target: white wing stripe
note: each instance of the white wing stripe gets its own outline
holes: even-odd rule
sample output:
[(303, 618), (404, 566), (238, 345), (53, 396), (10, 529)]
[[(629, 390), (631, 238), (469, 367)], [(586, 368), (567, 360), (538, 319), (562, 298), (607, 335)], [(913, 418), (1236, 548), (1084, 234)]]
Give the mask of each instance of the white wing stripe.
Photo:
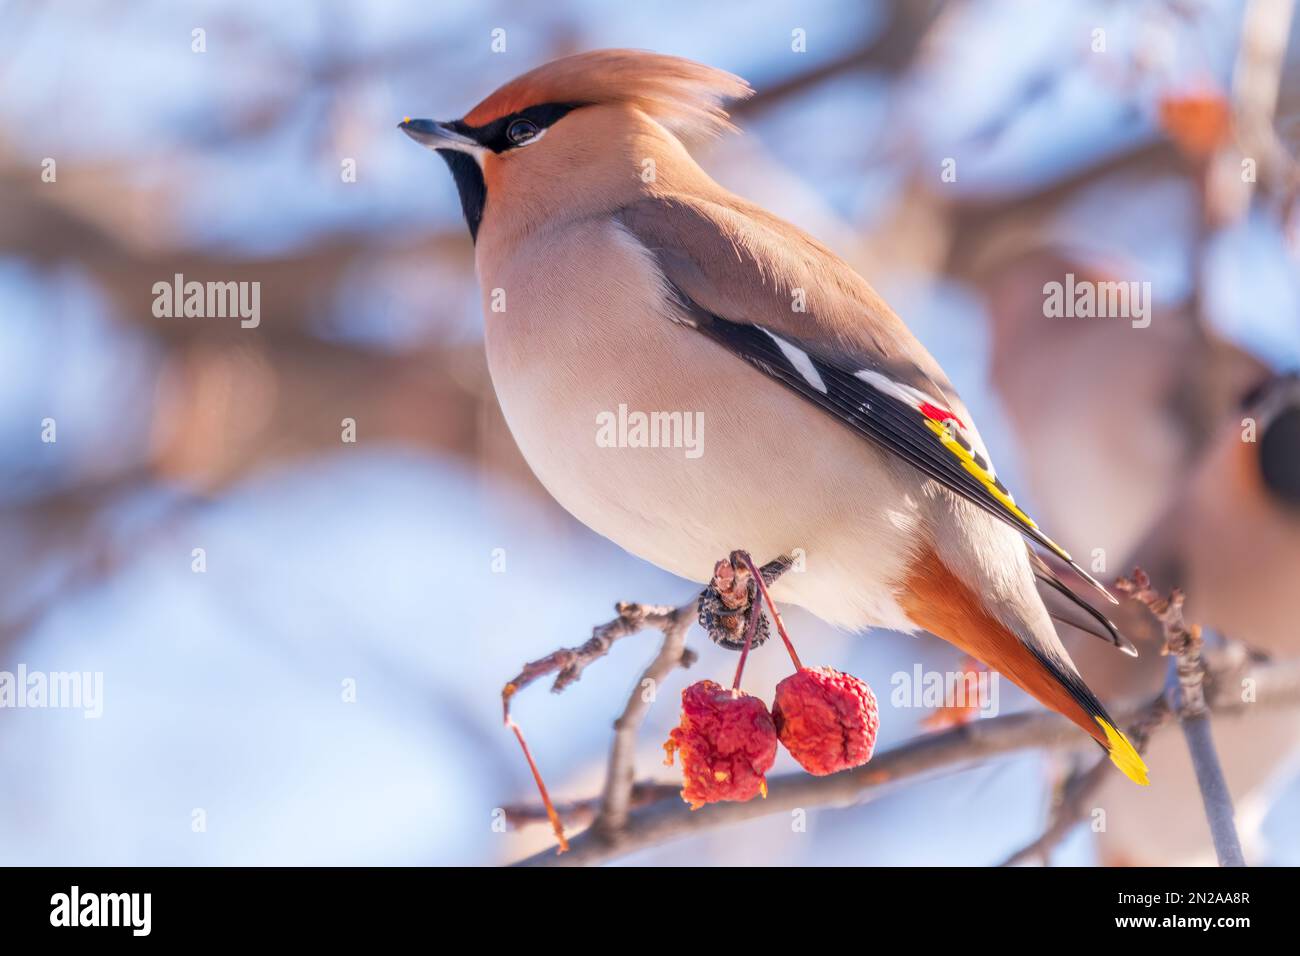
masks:
[(827, 394), (827, 388), (820, 374), (814, 366), (807, 353), (760, 326), (759, 328), (771, 338), (794, 368), (802, 375), (806, 382), (822, 394)]
[(922, 396), (920, 400), (928, 400), (918, 391), (902, 385), (882, 374), (873, 370), (861, 370), (854, 373), (855, 377), (903, 402), (914, 408), (920, 407), (917, 396)]

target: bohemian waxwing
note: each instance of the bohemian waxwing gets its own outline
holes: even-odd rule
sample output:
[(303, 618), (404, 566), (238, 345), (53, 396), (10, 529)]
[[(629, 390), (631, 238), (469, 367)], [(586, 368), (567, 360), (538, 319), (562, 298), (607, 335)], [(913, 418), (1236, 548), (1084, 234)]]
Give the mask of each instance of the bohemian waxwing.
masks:
[[(1123, 566), (1137, 564), (1149, 571), (1156, 588), (1166, 591), (1175, 585), (1186, 589), (1185, 618), (1270, 658), (1283, 661), (1300, 655), (1294, 608), (1300, 557), (1300, 377), (1272, 376), (1253, 389), (1239, 408), (1226, 409), (1198, 461), (1168, 483), (1173, 488), (1163, 514)], [(1169, 798), (1196, 789), (1194, 769), (1181, 733), (1156, 734), (1144, 755), (1159, 783), (1147, 790), (1103, 785), (1094, 803), (1107, 811), (1107, 826), (1096, 835), (1101, 861), (1108, 865), (1186, 865), (1215, 862), (1211, 833), (1199, 801)], [(1300, 755), (1300, 715), (1288, 710), (1250, 707), (1236, 714), (1215, 714), (1214, 727), (1216, 747), (1235, 807), (1237, 827), (1248, 860), (1257, 859), (1264, 848), (1260, 831), (1264, 818)], [(1161, 637), (1152, 617), (1132, 602), (1116, 618), (1143, 653), (1142, 660), (1122, 669), (1092, 648), (1097, 642), (1076, 642), (1073, 648), (1097, 686), (1108, 688), (1118, 700), (1151, 700), (1162, 691), (1168, 660), (1159, 656)], [(1211, 663), (1225, 655), (1211, 643), (1206, 654)]]
[[(505, 418), (529, 465), (556, 500), (582, 522), (641, 558), (696, 582), (710, 580), (716, 560), (741, 547), (766, 560), (802, 549), (806, 571), (782, 576), (773, 594), (842, 627), (930, 631), (984, 662), (1089, 733), (1128, 777), (1145, 785), (1147, 768), (1077, 672), (1057, 635), (1038, 586), (1068, 597), (1109, 641), (1129, 649), (1103, 616), (1072, 593), (1025, 543), (1027, 539), (1106, 593), (1020, 509), (1000, 480), (967, 410), (941, 369), (871, 286), (829, 250), (796, 228), (717, 185), (693, 160), (682, 142), (731, 128), (720, 103), (752, 92), (742, 79), (688, 60), (638, 51), (607, 50), (563, 58), (517, 77), (455, 122), (406, 119), (399, 125), (412, 139), (438, 152), (451, 168), (472, 239), (485, 306), (487, 362)], [(617, 442), (607, 425), (618, 415)]]

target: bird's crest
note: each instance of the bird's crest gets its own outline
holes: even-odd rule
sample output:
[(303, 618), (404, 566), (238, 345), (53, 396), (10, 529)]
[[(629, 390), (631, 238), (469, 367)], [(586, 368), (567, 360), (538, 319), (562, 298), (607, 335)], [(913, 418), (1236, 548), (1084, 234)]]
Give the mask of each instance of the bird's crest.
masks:
[(513, 79), (478, 104), (463, 120), (471, 126), (483, 126), (501, 117), (541, 103), (594, 104), (625, 103), (638, 108), (679, 135), (689, 137), (713, 135), (734, 129), (721, 105), (727, 100), (747, 98), (753, 91), (746, 82), (733, 74), (682, 58), (639, 50), (611, 49), (578, 54), (555, 60)]

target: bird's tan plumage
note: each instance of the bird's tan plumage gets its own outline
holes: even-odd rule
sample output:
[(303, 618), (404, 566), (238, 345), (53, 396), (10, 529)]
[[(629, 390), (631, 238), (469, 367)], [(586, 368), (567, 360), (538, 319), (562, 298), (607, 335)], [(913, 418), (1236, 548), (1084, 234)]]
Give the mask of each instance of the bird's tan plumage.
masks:
[[(611, 51), (558, 60), (505, 85), (466, 117), (469, 129), (545, 102), (583, 103), (523, 147), (475, 151), (487, 193), (475, 254), (485, 302), (487, 357), (502, 409), (527, 461), (554, 497), (585, 524), (653, 563), (694, 580), (707, 580), (716, 559), (741, 546), (765, 558), (801, 550), (808, 570), (782, 577), (775, 594), (842, 626), (932, 630), (977, 654), (1114, 750), (1114, 740), (1096, 732), (1102, 711), (1073, 668), (1038, 594), (1025, 543), (1016, 529), (880, 444), (871, 442), (764, 371), (762, 362), (743, 362), (719, 336), (702, 334), (702, 322), (762, 329), (823, 393), (813, 357), (892, 389), (909, 388), (961, 420), (971, 453), (988, 458), (970, 417), (938, 365), (866, 281), (814, 238), (717, 185), (691, 158), (674, 128), (697, 132), (722, 123), (719, 102), (748, 88), (729, 74), (658, 55)], [(694, 460), (677, 448), (606, 448), (595, 441), (598, 417), (619, 408), (700, 415), (705, 426), (703, 454)], [(926, 454), (945, 455), (929, 431), (908, 439), (934, 445)]]
[(752, 95), (748, 84), (730, 73), (677, 57), (656, 54), (645, 51), (612, 49), (580, 54), (555, 60), (515, 78), (484, 99), (465, 116), (466, 123), (481, 126), (503, 116), (540, 103), (570, 103), (592, 105), (622, 104), (636, 109), (677, 133), (688, 137), (717, 134), (733, 128), (721, 103)]
[(976, 658), (1007, 677), (1046, 706), (1064, 715), (1104, 746), (1107, 738), (1103, 729), (1047, 667), (1000, 621), (990, 614), (984, 602), (931, 551), (924, 551), (911, 565), (902, 589), (901, 606), (916, 625), (944, 638), (967, 654)]

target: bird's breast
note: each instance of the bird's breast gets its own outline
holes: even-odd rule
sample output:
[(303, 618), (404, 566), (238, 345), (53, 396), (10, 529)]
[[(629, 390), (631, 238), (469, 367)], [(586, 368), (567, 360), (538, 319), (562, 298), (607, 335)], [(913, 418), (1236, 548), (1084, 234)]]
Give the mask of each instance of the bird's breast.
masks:
[(526, 460), (546, 489), (576, 518), (633, 553), (683, 577), (707, 581), (714, 563), (736, 547), (750, 550), (759, 561), (794, 552), (806, 557), (807, 572), (787, 575), (777, 593), (840, 625), (912, 628), (893, 596), (917, 533), (917, 512), (895, 465), (838, 423), (677, 320), (652, 254), (613, 220), (591, 219), (538, 235), (507, 250), (482, 241), (478, 252), (490, 372), (505, 418)]

